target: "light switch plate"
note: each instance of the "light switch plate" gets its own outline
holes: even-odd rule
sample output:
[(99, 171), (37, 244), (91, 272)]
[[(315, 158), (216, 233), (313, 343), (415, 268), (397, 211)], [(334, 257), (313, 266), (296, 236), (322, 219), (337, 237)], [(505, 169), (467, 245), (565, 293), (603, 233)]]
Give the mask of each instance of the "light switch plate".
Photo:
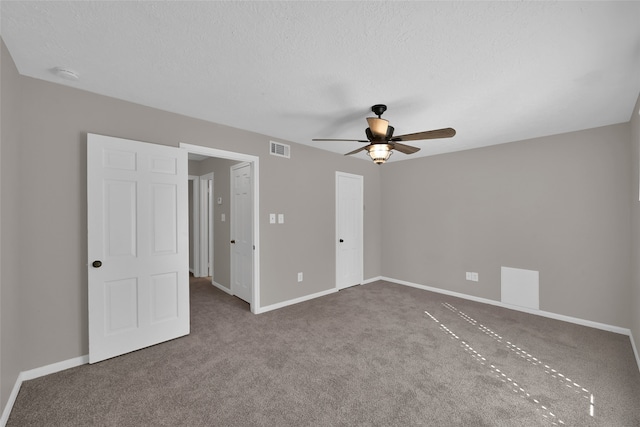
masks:
[(269, 221), (270, 219), (270, 224), (275, 224), (276, 222), (276, 215), (277, 214), (273, 213), (271, 215), (270, 213)]

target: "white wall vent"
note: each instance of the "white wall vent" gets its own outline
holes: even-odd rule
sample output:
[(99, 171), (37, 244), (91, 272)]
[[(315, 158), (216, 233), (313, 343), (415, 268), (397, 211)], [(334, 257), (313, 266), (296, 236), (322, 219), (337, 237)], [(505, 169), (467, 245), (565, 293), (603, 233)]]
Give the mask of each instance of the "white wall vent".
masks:
[(512, 268), (501, 266), (501, 301), (506, 304), (518, 306), (532, 309), (539, 310), (539, 271)]
[(290, 146), (285, 144), (283, 144), (278, 142), (270, 141), (270, 154), (281, 157), (290, 158)]

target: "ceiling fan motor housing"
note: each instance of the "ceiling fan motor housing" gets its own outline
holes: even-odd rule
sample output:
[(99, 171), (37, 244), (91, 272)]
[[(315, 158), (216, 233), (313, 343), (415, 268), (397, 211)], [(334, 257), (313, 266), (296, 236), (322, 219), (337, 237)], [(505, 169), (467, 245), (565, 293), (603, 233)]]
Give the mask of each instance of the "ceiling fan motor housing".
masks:
[(366, 128), (365, 131), (367, 137), (370, 142), (375, 143), (386, 143), (392, 139), (393, 135), (394, 129), (392, 126), (388, 126), (387, 129), (386, 134), (384, 137), (374, 136), (370, 128)]
[(383, 104), (376, 104), (371, 107), (371, 111), (379, 117), (387, 110), (387, 106)]

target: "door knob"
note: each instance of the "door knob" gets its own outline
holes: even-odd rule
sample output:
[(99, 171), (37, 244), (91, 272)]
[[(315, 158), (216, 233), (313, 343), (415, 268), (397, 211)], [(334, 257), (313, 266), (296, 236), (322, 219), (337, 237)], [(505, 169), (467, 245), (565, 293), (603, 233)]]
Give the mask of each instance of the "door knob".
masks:
[(93, 260), (92, 266), (95, 268), (100, 268), (102, 266), (102, 262), (99, 260), (95, 260), (94, 262)]
[(235, 244), (236, 243), (235, 239), (233, 240), (231, 240), (230, 243)]
[(339, 239), (339, 242), (342, 243), (345, 241), (343, 239)]

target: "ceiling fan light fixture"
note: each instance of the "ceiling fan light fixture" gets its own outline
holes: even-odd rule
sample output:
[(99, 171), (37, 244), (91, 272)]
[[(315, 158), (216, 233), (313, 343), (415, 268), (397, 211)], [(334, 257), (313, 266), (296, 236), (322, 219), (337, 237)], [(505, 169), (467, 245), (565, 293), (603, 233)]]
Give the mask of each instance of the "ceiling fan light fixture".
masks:
[(375, 137), (385, 137), (387, 133), (387, 130), (389, 126), (389, 122), (384, 119), (373, 117), (369, 117), (365, 120), (367, 120), (370, 129), (372, 133)]
[(392, 146), (389, 144), (372, 144), (368, 149), (368, 154), (373, 161), (379, 165), (385, 163), (389, 158), (392, 153)]

